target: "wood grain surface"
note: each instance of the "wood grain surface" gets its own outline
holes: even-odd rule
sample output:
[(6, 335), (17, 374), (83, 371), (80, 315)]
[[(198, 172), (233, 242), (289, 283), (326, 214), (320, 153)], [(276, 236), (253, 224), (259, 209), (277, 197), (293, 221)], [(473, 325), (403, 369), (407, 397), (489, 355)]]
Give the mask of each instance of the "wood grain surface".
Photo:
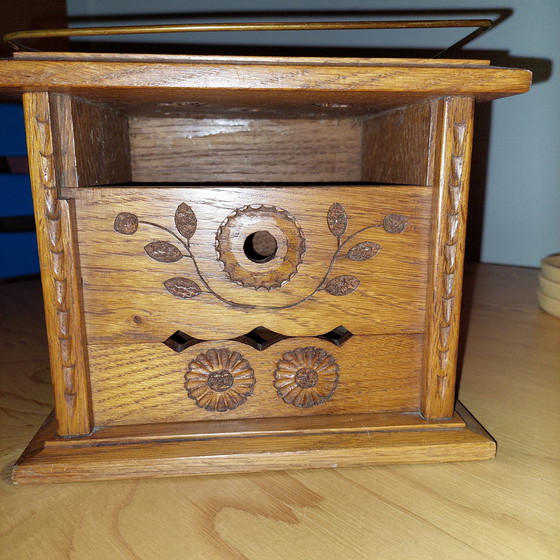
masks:
[(161, 425), (110, 426), (100, 427), (91, 435), (74, 437), (70, 440), (63, 438), (50, 439), (44, 443), (46, 447), (68, 447), (68, 445), (99, 445), (115, 443), (140, 443), (148, 441), (166, 442), (181, 440), (203, 440), (211, 438), (230, 438), (279, 435), (314, 435), (355, 433), (365, 429), (371, 432), (436, 429), (463, 428), (467, 425), (457, 412), (451, 419), (436, 421), (425, 420), (419, 413), (392, 413), (356, 414), (348, 414), (331, 417), (317, 415), (313, 417), (267, 418), (232, 420), (220, 420), (200, 422), (179, 422), (166, 424), (163, 433)]
[(251, 118), (241, 114), (234, 118), (172, 118), (168, 117), (152, 118), (135, 117), (130, 119), (130, 137), (132, 160), (132, 180), (136, 182), (187, 182), (204, 183), (229, 182), (326, 182), (331, 183), (361, 181), (361, 122), (353, 119), (275, 119)]
[[(39, 441), (50, 440), (54, 434), (54, 417), (49, 419), (13, 468), (13, 481), (17, 484), (26, 484), (52, 482), (84, 482), (151, 477), (173, 477), (190, 475), (276, 471), (287, 469), (331, 468), (410, 463), (436, 463), (444, 461), (470, 461), (494, 458), (495, 444), (463, 408), (461, 413), (467, 427), (421, 429), (356, 431), (297, 434), (290, 433), (240, 437), (168, 438), (163, 442), (153, 438), (143, 441), (129, 441), (123, 446), (112, 444), (68, 444), (48, 445), (42, 449)], [(297, 459), (303, 455), (307, 458), (305, 462)]]
[[(395, 335), (391, 336), (354, 336), (340, 348), (327, 342), (310, 338), (295, 338), (282, 341), (262, 352), (236, 342), (204, 342), (177, 354), (164, 344), (90, 345), (89, 350), (93, 406), (96, 426), (191, 421), (222, 420), (240, 418), (265, 418), (335, 414), (350, 414), (395, 411), (418, 411), (420, 403), (422, 335)], [(237, 408), (223, 412), (210, 411), (199, 407), (188, 396), (184, 386), (187, 369), (191, 360), (213, 348), (227, 348), (242, 355), (253, 369), (256, 382), (253, 392), (246, 402)], [(338, 386), (328, 402), (308, 408), (299, 408), (284, 402), (278, 395), (273, 383), (277, 363), (285, 353), (297, 348), (303, 348), (311, 346), (324, 349), (336, 360), (339, 368)]]
[(76, 174), (76, 179), (61, 183), (60, 187), (87, 186), (125, 182), (131, 179), (131, 170), (129, 136), (128, 129), (129, 125), (127, 117), (122, 113), (108, 106), (85, 101), (76, 96), (52, 95), (53, 106), (63, 109), (55, 120), (59, 120), (59, 138), (63, 142), (65, 136), (69, 145), (67, 151), (61, 150), (64, 159), (59, 162), (61, 170)]
[(371, 182), (416, 185), (433, 185), (435, 147), (434, 140), (437, 131), (438, 101), (429, 103), (417, 104), (391, 111), (380, 113), (365, 119), (363, 125), (362, 180)]
[(335, 57), (311, 57), (295, 56), (291, 57), (281, 56), (221, 55), (217, 54), (207, 55), (151, 53), (95, 53), (31, 51), (14, 51), (13, 57), (20, 60), (49, 60), (78, 61), (82, 60), (93, 61), (129, 61), (146, 62), (195, 63), (199, 62), (228, 63), (247, 62), (273, 64), (288, 62), (292, 64), (306, 64), (321, 63), (326, 65), (345, 66), (366, 65), (408, 65), (453, 66), (457, 67), (470, 66), (477, 67), (490, 65), (490, 60), (478, 59), (399, 58)]
[[(74, 196), (79, 227), (81, 270), (84, 283), (85, 311), (89, 344), (161, 341), (179, 329), (196, 338), (210, 340), (237, 337), (261, 325), (284, 335), (305, 336), (322, 334), (341, 325), (356, 334), (381, 334), (423, 331), (424, 326), (431, 192), (427, 187), (360, 187), (268, 188), (98, 188), (65, 190), (65, 196)], [(230, 281), (216, 253), (216, 235), (221, 225), (235, 209), (261, 204), (285, 210), (297, 220), (305, 238), (305, 254), (296, 274), (280, 288), (270, 290), (249, 288)], [(197, 220), (197, 228), (189, 243), (201, 274), (209, 283), (197, 297), (182, 300), (170, 294), (163, 284), (170, 278), (185, 277), (203, 285), (191, 259), (179, 256), (187, 251), (178, 239), (174, 221), (175, 212), (181, 203), (189, 204)], [(332, 260), (338, 249), (338, 238), (329, 231), (327, 216), (332, 203), (341, 203), (346, 210), (348, 224), (339, 258)], [(350, 275), (361, 281), (357, 289), (341, 298), (323, 291), (315, 292), (333, 262), (327, 280)], [(161, 241), (173, 244), (176, 262), (159, 262), (147, 256), (145, 248), (149, 243)], [(374, 242), (380, 246), (379, 252), (367, 261), (356, 261), (346, 257), (348, 251), (359, 242)], [(138, 216), (139, 225), (134, 234), (121, 234), (114, 230), (115, 217), (122, 211)], [(383, 226), (385, 215), (405, 215), (408, 225), (401, 233), (389, 233)], [(240, 242), (256, 229), (263, 229), (260, 220), (253, 219), (237, 233)], [(248, 262), (239, 247), (235, 254), (244, 269), (258, 270), (263, 266)], [(278, 259), (266, 264), (274, 271), (282, 257), (279, 251)], [(272, 230), (280, 241), (284, 235), (277, 229)]]
[(73, 211), (71, 202), (59, 199), (56, 178), (52, 120), (50, 115), (49, 96), (45, 93), (32, 93), (23, 95), (30, 173), (38, 242), (49, 346), (51, 354), (51, 367), (60, 435), (89, 433), (92, 428), (91, 400), (89, 386), (87, 354), (81, 292), (78, 279), (79, 261), (75, 232), (71, 227)]
[(439, 418), (451, 416), (454, 407), (462, 286), (462, 281), (469, 185), (474, 104), (472, 99), (458, 98), (447, 98), (439, 103), (438, 127), (434, 143), (436, 147), (435, 163), (436, 169), (434, 199), (432, 206), (433, 228), (428, 281), (426, 307), (432, 311), (426, 314), (426, 351), (424, 355), (423, 401), (422, 412), (426, 418)]
[(486, 65), (444, 66), (412, 62), (380, 64), (355, 64), (288, 63), (260, 60), (225, 63), (193, 58), (187, 63), (171, 62), (100, 60), (94, 64), (87, 64), (71, 55), (66, 59), (23, 60), (15, 59), (4, 61), (0, 70), (0, 81), (4, 90), (64, 92), (70, 85), (75, 94), (92, 97), (99, 100), (125, 101), (129, 103), (144, 103), (152, 101), (185, 101), (185, 90), (188, 90), (188, 101), (205, 103), (224, 101), (247, 106), (247, 91), (252, 90), (249, 105), (257, 108), (262, 103), (294, 104), (333, 103), (363, 103), (379, 107), (389, 106), (398, 107), (405, 100), (427, 100), (449, 95), (475, 97), (479, 100), (487, 100), (528, 91), (532, 73), (522, 70), (490, 67)]
[(2, 475), (0, 486), (0, 550), (10, 560), (123, 558), (144, 560), (165, 558), (268, 559), (347, 559), (444, 558), (479, 560), (556, 560), (560, 554), (559, 503), (560, 482), (559, 453), (560, 419), (558, 413), (560, 358), (560, 321), (539, 310), (536, 300), (537, 270), (482, 265), (467, 271), (463, 316), (466, 324), (459, 396), (499, 442), (498, 456), (494, 461), (432, 465), (369, 467), (182, 478), (16, 487), (9, 481), (10, 468), (53, 406), (39, 281), (0, 286), (0, 384), (2, 399), (0, 404)]

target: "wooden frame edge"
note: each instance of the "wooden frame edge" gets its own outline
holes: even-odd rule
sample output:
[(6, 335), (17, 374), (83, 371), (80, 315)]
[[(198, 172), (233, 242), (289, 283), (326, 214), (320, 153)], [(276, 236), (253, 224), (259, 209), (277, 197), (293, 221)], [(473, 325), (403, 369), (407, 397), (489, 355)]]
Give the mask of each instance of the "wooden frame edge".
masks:
[(13, 469), (12, 479), (15, 484), (91, 481), (211, 474), (246, 473), (250, 472), (318, 468), (350, 467), (401, 464), (434, 463), (490, 459), (495, 456), (496, 444), (492, 438), (459, 402), (456, 409), (467, 425), (463, 428), (385, 431), (342, 434), (335, 438), (328, 434), (299, 436), (291, 435), (234, 438), (212, 438), (200, 441), (153, 441), (137, 443), (73, 446), (70, 439), (67, 447), (45, 447), (45, 442), (54, 433), (52, 425), (55, 421), (52, 415), (39, 431)]

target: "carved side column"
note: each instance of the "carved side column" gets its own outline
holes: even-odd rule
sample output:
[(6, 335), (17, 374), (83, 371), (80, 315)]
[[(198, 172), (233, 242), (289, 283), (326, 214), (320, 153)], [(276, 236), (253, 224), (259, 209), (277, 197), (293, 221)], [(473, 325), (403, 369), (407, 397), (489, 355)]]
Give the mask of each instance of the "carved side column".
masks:
[(59, 199), (56, 186), (52, 127), (48, 93), (25, 93), (23, 97), (25, 114), (30, 172), (36, 223), (52, 378), (59, 435), (64, 436), (89, 434), (93, 426), (84, 331), (80, 302), (77, 252), (71, 228), (71, 211), (68, 201)]
[(431, 266), (428, 284), (426, 336), (425, 340), (422, 414), (429, 419), (452, 417), (454, 408), (456, 372), (465, 238), (472, 138), (473, 102), (472, 98), (448, 98), (440, 102), (436, 135), (434, 139), (436, 152), (436, 174), (434, 184), (433, 225)]

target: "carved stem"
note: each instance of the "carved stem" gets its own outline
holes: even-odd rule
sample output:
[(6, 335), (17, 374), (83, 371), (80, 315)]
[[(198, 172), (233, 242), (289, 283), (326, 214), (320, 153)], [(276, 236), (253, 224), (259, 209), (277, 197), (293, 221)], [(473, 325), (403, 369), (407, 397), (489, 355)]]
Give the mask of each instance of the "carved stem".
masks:
[(187, 252), (186, 257), (191, 259), (195, 268), (197, 274), (200, 280), (208, 291), (208, 292), (221, 301), (229, 305), (240, 306), (248, 308), (256, 308), (257, 306), (239, 304), (237, 303), (222, 297), (216, 292), (210, 286), (200, 270), (195, 258), (190, 248), (190, 242), (187, 240), (186, 242), (172, 231), (156, 223), (139, 220), (138, 223), (152, 226), (167, 232), (180, 242)]

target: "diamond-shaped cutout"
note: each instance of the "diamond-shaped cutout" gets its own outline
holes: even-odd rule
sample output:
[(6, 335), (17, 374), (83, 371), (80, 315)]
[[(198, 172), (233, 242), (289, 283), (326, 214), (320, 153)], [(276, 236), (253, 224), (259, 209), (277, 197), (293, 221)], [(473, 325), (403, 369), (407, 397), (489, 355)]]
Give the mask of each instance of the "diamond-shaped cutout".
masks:
[(204, 341), (191, 336), (183, 332), (178, 330), (165, 340), (163, 343), (170, 348), (176, 352), (181, 352), (188, 348)]
[(250, 346), (260, 351), (264, 351), (265, 350), (274, 344), (281, 341), (292, 337), (280, 334), (261, 326), (259, 326), (248, 333), (239, 337), (232, 339), (233, 340)]
[[(261, 326), (260, 326), (247, 333), (238, 337), (229, 340), (245, 344), (259, 351), (263, 351), (280, 341), (296, 337), (281, 334)], [(198, 339), (178, 330), (165, 340), (163, 343), (176, 352), (181, 352), (197, 344), (208, 341)], [(324, 334), (313, 337), (301, 337), (304, 338), (318, 338), (329, 342), (337, 346), (341, 346), (350, 339), (353, 335), (348, 329), (341, 325)]]
[(337, 346), (341, 346), (350, 339), (354, 334), (343, 326), (341, 325), (325, 334), (316, 337), (325, 340), (327, 340)]

